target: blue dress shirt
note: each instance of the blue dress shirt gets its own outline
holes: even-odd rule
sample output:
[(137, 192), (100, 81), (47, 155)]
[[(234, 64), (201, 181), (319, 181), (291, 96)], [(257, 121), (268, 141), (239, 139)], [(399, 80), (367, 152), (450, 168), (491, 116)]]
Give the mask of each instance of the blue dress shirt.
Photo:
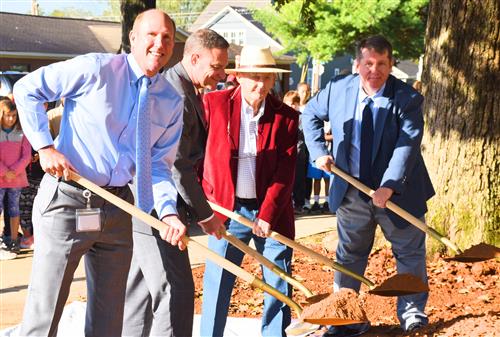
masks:
[(376, 116), (379, 108), (381, 106), (380, 102), (381, 98), (385, 103), (385, 98), (382, 96), (385, 88), (385, 83), (373, 96), (368, 96), (360, 85), (358, 93), (353, 121), (352, 135), (349, 156), (349, 168), (350, 174), (354, 177), (359, 178), (360, 166), (361, 131), (363, 112), (368, 98), (372, 98), (372, 102), (371, 106), (373, 119), (373, 125), (375, 125)]
[[(131, 54), (98, 54), (94, 53), (81, 56), (62, 62), (55, 63), (32, 72), (18, 81), (14, 87), (14, 94), (23, 130), (35, 150), (54, 144), (57, 150), (64, 154), (81, 175), (101, 186), (123, 186), (130, 182), (135, 174), (136, 138), (135, 140), (138, 81), (143, 74), (139, 66)], [(174, 88), (159, 74), (151, 78), (148, 104), (152, 112), (151, 143), (153, 193), (157, 212), (161, 218), (168, 214), (176, 214), (176, 204), (177, 192), (171, 176), (171, 167), (174, 161), (182, 129), (183, 101)], [(48, 118), (42, 103), (58, 100), (62, 97), (66, 98), (59, 135), (54, 142), (48, 129)]]

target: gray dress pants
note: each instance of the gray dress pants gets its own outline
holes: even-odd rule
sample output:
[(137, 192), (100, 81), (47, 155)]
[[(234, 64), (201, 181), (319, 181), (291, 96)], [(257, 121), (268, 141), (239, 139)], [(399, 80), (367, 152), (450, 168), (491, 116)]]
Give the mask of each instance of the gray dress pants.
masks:
[[(161, 239), (157, 230), (153, 230), (150, 235), (145, 231), (133, 230), (134, 249), (132, 261), (127, 283), (127, 287), (123, 331), (123, 336), (134, 337), (192, 337), (192, 331), (194, 308), (194, 284), (187, 249), (182, 251)], [(140, 228), (147, 226), (134, 217), (134, 228)], [(185, 220), (183, 214), (179, 212), (181, 220)]]
[[(91, 207), (101, 209), (101, 231), (87, 232), (76, 232), (75, 210), (85, 208), (86, 204), (82, 188), (76, 187), (76, 183), (61, 182), (46, 173), (43, 179), (33, 207), (33, 220), (37, 241), (33, 259), (31, 279), (20, 332), (20, 336), (56, 336), (58, 326), (69, 292), (74, 273), (82, 256), (85, 256), (85, 264), (88, 294), (85, 327), (85, 336), (108, 337), (121, 336), (126, 282), (132, 254), (132, 241), (131, 216), (92, 193), (91, 200)], [(114, 194), (127, 201), (133, 203), (133, 196), (128, 186), (110, 189)]]

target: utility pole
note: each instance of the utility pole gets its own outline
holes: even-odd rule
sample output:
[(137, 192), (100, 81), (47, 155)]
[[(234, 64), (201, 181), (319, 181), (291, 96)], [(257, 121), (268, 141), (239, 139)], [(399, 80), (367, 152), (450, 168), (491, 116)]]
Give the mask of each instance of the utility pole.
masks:
[(38, 5), (37, 0), (32, 0), (31, 9), (31, 15), (37, 15), (38, 17), (39, 13), (39, 3)]

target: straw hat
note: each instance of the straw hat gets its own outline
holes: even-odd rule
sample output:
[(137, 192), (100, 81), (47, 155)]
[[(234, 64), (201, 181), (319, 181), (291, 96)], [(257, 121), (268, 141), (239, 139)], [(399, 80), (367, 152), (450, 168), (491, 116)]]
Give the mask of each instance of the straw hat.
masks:
[(271, 52), (270, 47), (263, 47), (259, 46), (245, 45), (241, 50), (239, 67), (234, 69), (225, 69), (226, 73), (230, 74), (239, 73), (288, 73), (292, 71), (282, 69), (276, 67), (276, 62)]

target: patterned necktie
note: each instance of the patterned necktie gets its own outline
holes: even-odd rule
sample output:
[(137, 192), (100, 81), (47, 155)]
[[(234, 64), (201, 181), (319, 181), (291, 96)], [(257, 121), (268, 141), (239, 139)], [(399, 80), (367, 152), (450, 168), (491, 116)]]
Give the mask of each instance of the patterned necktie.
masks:
[[(363, 110), (361, 130), (360, 158), (359, 179), (362, 183), (372, 188), (373, 188), (371, 167), (372, 159), (372, 150), (374, 134), (373, 121), (372, 111), (370, 107), (372, 101), (369, 97)], [(360, 191), (359, 194), (361, 198), (365, 201), (372, 200), (369, 196)]]
[(150, 84), (150, 80), (148, 77), (144, 76), (139, 79), (139, 92), (137, 104), (137, 116), (136, 139), (136, 156), (137, 178), (137, 196), (139, 208), (148, 213), (152, 210), (154, 203), (152, 188), (151, 157), (151, 146), (150, 142), (151, 124), (151, 119), (150, 112), (148, 108), (148, 88)]

